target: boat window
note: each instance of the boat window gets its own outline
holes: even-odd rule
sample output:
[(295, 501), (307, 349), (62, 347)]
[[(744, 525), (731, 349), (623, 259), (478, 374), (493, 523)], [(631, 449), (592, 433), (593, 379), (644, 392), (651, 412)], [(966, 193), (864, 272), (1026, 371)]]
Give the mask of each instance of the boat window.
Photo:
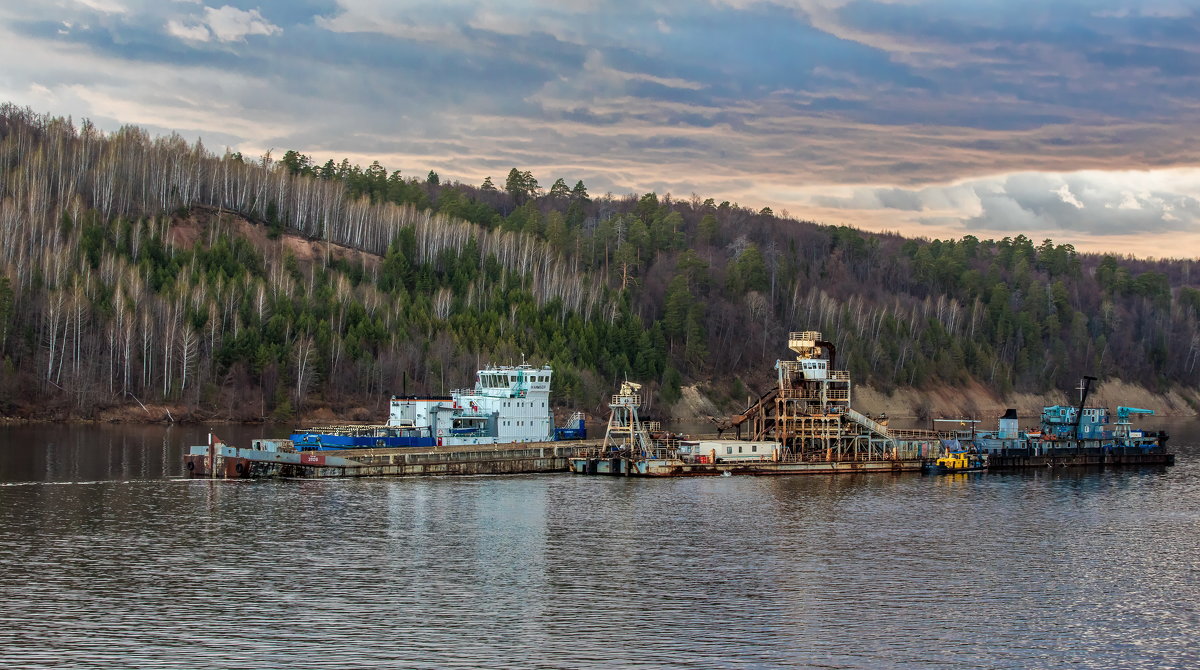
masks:
[(727, 446), (726, 451), (727, 454), (732, 454), (732, 446)]
[(738, 448), (738, 454), (743, 453), (743, 447), (739, 445)]
[(757, 452), (757, 445), (753, 445), (752, 448), (752, 452)]

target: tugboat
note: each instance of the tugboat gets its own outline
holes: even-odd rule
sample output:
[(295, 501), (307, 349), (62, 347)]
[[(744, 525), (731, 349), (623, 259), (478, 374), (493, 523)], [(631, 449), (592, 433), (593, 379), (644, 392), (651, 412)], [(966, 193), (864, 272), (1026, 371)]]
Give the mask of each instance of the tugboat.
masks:
[(952, 474), (983, 471), (987, 469), (987, 455), (972, 453), (969, 449), (960, 448), (949, 451), (945, 455), (931, 462), (923, 464), (922, 472), (928, 474)]

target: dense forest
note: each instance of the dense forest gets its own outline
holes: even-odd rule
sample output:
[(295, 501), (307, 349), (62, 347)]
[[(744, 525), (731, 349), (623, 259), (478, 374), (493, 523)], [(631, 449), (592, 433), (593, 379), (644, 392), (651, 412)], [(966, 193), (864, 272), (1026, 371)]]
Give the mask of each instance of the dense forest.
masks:
[(8, 105), (0, 110), (0, 413), (90, 413), (116, 405), (167, 404), (200, 416), (285, 418), (312, 405), (380, 407), (382, 397), (400, 390), (442, 392), (467, 384), (481, 363), (548, 362), (556, 369), (555, 397), (560, 406), (596, 410), (621, 377), (647, 382), (658, 404), (672, 404), (685, 384), (699, 383), (710, 397), (730, 407), (773, 383), (772, 363), (786, 354), (787, 331), (820, 329), (837, 345), (840, 364), (859, 380), (884, 389), (981, 382), (1002, 392), (1070, 387), (1082, 373), (1126, 379), (1157, 390), (1198, 384), (1200, 292), (1189, 261), (1152, 261), (1077, 253), (1071, 246), (1026, 238), (915, 240), (799, 221), (701, 197), (593, 195), (583, 182), (548, 174), (546, 189), (532, 173), (515, 168), (477, 186), (442, 182), (439, 175), (406, 176), (377, 163), (319, 162), (297, 151), (254, 158), (128, 127), (113, 133)]

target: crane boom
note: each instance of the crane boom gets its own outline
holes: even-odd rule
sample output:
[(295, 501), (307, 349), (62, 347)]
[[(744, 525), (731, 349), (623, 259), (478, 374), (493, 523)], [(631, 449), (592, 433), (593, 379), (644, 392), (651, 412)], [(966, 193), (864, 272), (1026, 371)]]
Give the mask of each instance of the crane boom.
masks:
[(1122, 406), (1116, 407), (1118, 422), (1127, 422), (1129, 418), (1132, 414), (1142, 414), (1151, 415), (1155, 414), (1154, 410)]

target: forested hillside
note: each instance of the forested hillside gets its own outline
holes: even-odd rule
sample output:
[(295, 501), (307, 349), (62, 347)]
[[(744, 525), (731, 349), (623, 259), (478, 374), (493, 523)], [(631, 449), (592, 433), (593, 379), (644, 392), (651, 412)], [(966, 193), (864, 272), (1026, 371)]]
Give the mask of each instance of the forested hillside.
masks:
[(293, 150), (276, 159), (216, 153), (176, 136), (155, 138), (135, 127), (104, 135), (95, 128), (5, 105), (0, 116), (0, 414), (37, 410), (85, 415), (114, 404), (164, 403), (187, 408), (198, 416), (283, 417), (316, 404), (375, 407), (407, 377), (408, 389), (438, 392), (466, 384), (481, 362), (547, 362), (556, 368), (555, 399), (564, 407), (596, 410), (620, 377), (648, 382), (659, 403), (673, 403), (683, 384), (700, 383), (713, 399), (730, 404), (770, 385), (788, 330), (819, 329), (837, 344), (840, 360), (858, 379), (882, 388), (964, 384), (973, 379), (1003, 391), (1070, 387), (1082, 373), (1121, 378), (1157, 389), (1196, 385), (1200, 352), (1200, 292), (1189, 261), (1149, 261), (1078, 254), (1071, 246), (1025, 239), (923, 241), (801, 222), (693, 195), (600, 196), (567, 175), (541, 177), (516, 169), (475, 186), (332, 160), (320, 164)]

